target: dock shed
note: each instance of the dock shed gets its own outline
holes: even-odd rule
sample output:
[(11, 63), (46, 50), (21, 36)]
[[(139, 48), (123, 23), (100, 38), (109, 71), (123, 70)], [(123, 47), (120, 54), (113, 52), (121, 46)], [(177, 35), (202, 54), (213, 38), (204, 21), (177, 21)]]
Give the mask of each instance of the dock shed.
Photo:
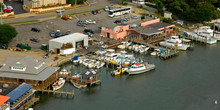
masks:
[(61, 37), (50, 40), (49, 41), (49, 51), (51, 51), (55, 53), (58, 53), (62, 55), (65, 55), (74, 53), (77, 47), (77, 45), (76, 47), (77, 43), (81, 43), (84, 46), (88, 46), (88, 35), (87, 35), (80, 33), (75, 33), (71, 34)]

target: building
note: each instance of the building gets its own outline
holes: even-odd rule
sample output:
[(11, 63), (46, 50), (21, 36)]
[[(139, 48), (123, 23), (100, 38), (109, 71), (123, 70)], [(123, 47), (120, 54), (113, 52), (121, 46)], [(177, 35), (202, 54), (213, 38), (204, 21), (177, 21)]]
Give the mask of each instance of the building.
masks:
[(167, 11), (164, 11), (164, 18), (168, 18), (172, 19), (172, 13)]
[(123, 39), (127, 36), (127, 32), (125, 31), (129, 30), (129, 25), (127, 24), (119, 24), (119, 25), (111, 23), (111, 24), (104, 26), (102, 26), (101, 30), (101, 34), (104, 38), (105, 37), (111, 38), (116, 40)]
[(35, 90), (32, 88), (34, 87), (25, 83), (23, 83), (17, 87), (6, 95), (7, 96), (11, 98), (7, 101), (10, 103), (10, 110), (13, 110), (24, 109), (33, 104), (31, 103), (34, 102), (35, 102), (39, 100), (38, 98), (35, 98), (34, 93), (35, 95)]
[(23, 3), (25, 7), (32, 8), (37, 8), (45, 6), (52, 6), (60, 4), (66, 4), (66, 0), (23, 0)]
[(75, 33), (71, 34), (61, 37), (50, 40), (49, 41), (49, 51), (51, 51), (55, 53), (60, 53), (58, 54), (64, 55), (71, 54), (75, 52), (78, 44), (82, 44), (84, 46), (88, 46), (88, 35), (87, 35), (80, 33)]
[(14, 84), (18, 85), (24, 82), (28, 84), (33, 86), (38, 89), (44, 89), (46, 88), (55, 81), (57, 80), (57, 72), (59, 69), (59, 67), (51, 67), (46, 65), (45, 62), (37, 60), (35, 60), (29, 56), (24, 56), (26, 57), (20, 58), (8, 57), (6, 61), (5, 61), (3, 65), (0, 69), (0, 83), (5, 84)]
[(8, 101), (10, 98), (11, 97), (0, 95), (0, 110), (10, 110), (10, 103)]

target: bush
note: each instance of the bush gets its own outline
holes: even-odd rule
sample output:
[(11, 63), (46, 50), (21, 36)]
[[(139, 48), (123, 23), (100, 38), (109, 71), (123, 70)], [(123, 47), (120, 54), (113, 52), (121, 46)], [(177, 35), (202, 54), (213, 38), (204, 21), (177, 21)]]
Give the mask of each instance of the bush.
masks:
[(164, 18), (163, 21), (165, 23), (169, 23), (169, 24), (173, 23), (173, 20), (169, 18)]
[(128, 3), (127, 2), (123, 2), (122, 5), (128, 5)]
[(7, 24), (1, 24), (0, 27), (0, 42), (9, 43), (15, 36), (16, 38), (17, 33), (16, 29), (13, 27)]

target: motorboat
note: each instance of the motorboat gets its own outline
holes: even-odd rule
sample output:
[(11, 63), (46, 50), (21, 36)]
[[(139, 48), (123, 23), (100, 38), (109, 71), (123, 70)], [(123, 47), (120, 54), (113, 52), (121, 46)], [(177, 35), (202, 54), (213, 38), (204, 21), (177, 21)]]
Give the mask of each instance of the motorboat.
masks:
[(183, 44), (181, 38), (180, 40), (178, 36), (171, 36), (170, 38), (164, 41), (160, 42), (160, 45), (163, 46), (167, 47), (174, 48), (181, 50), (186, 50), (191, 47), (190, 46), (190, 45)]
[(63, 87), (65, 83), (65, 79), (61, 78), (59, 78), (58, 81), (57, 81), (52, 85), (53, 89), (53, 91), (57, 90)]
[(153, 64), (143, 64), (137, 63), (133, 65), (127, 70), (125, 71), (130, 75), (140, 74), (154, 69), (155, 69), (155, 65)]
[(95, 68), (99, 69), (100, 68), (104, 66), (106, 64), (104, 62), (98, 61), (95, 63)]
[(160, 49), (154, 49), (154, 50), (151, 54), (152, 56), (156, 56), (159, 55), (160, 51)]
[(117, 48), (121, 49), (125, 49), (126, 45), (128, 42), (121, 42), (121, 45), (117, 46)]
[(68, 70), (64, 69), (62, 69), (59, 73), (59, 74), (64, 75), (68, 75), (69, 74)]
[(72, 58), (72, 62), (76, 65), (78, 65), (79, 61), (79, 56), (75, 56)]
[(90, 61), (90, 59), (84, 59), (83, 64), (84, 66), (88, 66), (88, 65)]
[(78, 89), (87, 87), (87, 84), (82, 83), (78, 81), (71, 79), (70, 81), (77, 89), (78, 87)]
[(78, 58), (79, 63), (82, 64), (84, 60), (86, 57), (84, 56), (82, 56)]
[(92, 60), (88, 63), (87, 67), (88, 65), (88, 68), (94, 68), (95, 66), (96, 60)]
[(184, 33), (190, 37), (192, 39), (194, 39), (204, 41), (208, 44), (213, 44), (217, 43), (217, 39), (213, 38), (210, 34), (197, 34), (192, 32), (188, 32), (184, 31)]
[(213, 36), (213, 32), (214, 32), (211, 28), (210, 26), (201, 26), (203, 27), (199, 27), (199, 28), (194, 30), (194, 34), (195, 33), (198, 35), (204, 35)]
[(117, 70), (112, 71), (111, 75), (115, 76), (118, 75), (125, 74), (127, 69), (129, 68), (124, 68), (118, 67)]

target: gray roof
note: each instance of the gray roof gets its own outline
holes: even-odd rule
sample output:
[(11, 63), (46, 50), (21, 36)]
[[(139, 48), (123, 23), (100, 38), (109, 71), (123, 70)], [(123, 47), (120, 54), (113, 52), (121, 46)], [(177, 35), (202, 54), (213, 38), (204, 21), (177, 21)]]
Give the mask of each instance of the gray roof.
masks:
[[(29, 56), (26, 56), (22, 58), (17, 58), (11, 57), (7, 58), (6, 62), (4, 64), (0, 69), (0, 71), (9, 72), (21, 73), (28, 74), (37, 74), (43, 70), (47, 67), (44, 62), (36, 60), (35, 60)], [(21, 71), (11, 70), (11, 66), (18, 67), (26, 67), (26, 70), (25, 71)], [(36, 67), (42, 64), (42, 66), (41, 67), (37, 69)]]
[(153, 30), (147, 30), (143, 32), (142, 33), (142, 34), (151, 35), (156, 34), (164, 32), (156, 29), (151, 29)]
[(28, 80), (36, 80), (43, 81), (45, 80), (54, 73), (58, 70), (59, 70), (60, 67), (46, 67), (45, 69), (38, 74), (24, 74), (12, 72), (4, 72), (0, 73), (0, 77), (11, 78), (25, 79)]
[(173, 25), (173, 24), (164, 23), (158, 22), (160, 23), (153, 23), (155, 24), (147, 25), (154, 29), (157, 29), (162, 28)]

